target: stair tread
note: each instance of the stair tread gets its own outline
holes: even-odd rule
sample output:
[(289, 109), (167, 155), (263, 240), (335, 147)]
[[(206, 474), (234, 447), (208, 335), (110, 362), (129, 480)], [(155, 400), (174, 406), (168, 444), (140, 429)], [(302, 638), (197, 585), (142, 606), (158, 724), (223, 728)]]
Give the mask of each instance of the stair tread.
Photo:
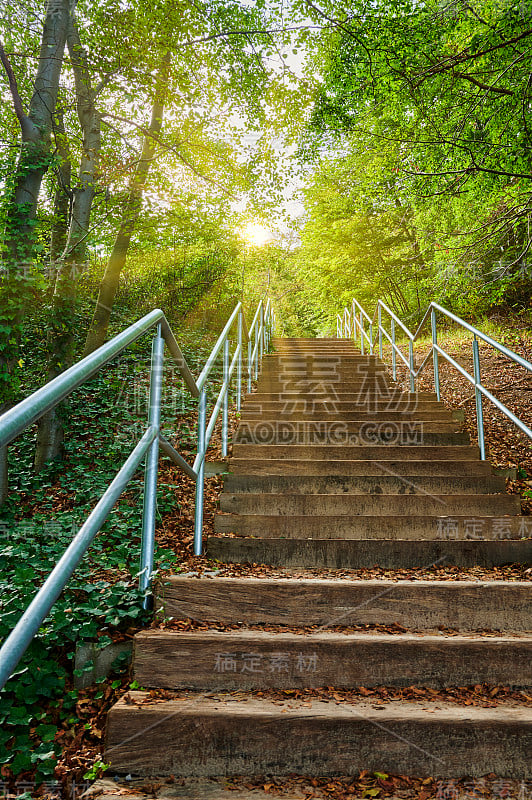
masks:
[(300, 459), (290, 458), (261, 460), (233, 455), (229, 462), (231, 472), (240, 476), (245, 474), (256, 475), (270, 474), (275, 475), (316, 475), (322, 477), (344, 475), (383, 476), (390, 471), (406, 477), (415, 477), (420, 473), (434, 476), (445, 475), (469, 475), (488, 476), (492, 474), (492, 467), (486, 462), (467, 460), (459, 462), (447, 460), (427, 460), (413, 459), (398, 461), (392, 458), (366, 459), (334, 459), (312, 458)]
[[(217, 716), (222, 709), (237, 717), (269, 718), (276, 717), (284, 720), (287, 716), (328, 718), (334, 721), (339, 717), (353, 719), (355, 710), (359, 712), (363, 720), (374, 719), (380, 722), (385, 718), (389, 720), (415, 719), (433, 721), (434, 703), (422, 700), (390, 701), (378, 700), (384, 706), (385, 714), (377, 713), (373, 702), (353, 697), (346, 707), (333, 700), (307, 698), (300, 700), (287, 697), (286, 701), (255, 697), (253, 693), (241, 692), (237, 703), (234, 693), (216, 692), (214, 698), (202, 693), (181, 693), (174, 699), (151, 699), (149, 693), (133, 690), (128, 693), (129, 703), (122, 697), (111, 710), (111, 714), (121, 710), (130, 712), (134, 717), (144, 713), (155, 713), (161, 715), (175, 712), (176, 715), (213, 714)], [(529, 727), (532, 736), (532, 708), (518, 704), (505, 703), (496, 707), (460, 706), (455, 703), (438, 700), (439, 721), (459, 721), (473, 725), (478, 721), (501, 723), (523, 722)]]
[(207, 537), (206, 550), (208, 557), (221, 561), (242, 564), (253, 563), (297, 569), (315, 568), (350, 570), (382, 568), (387, 570), (408, 569), (422, 569), (437, 564), (469, 568), (481, 565), (487, 568), (504, 566), (510, 564), (528, 564), (532, 562), (532, 538), (495, 540), (484, 539), (478, 540), (456, 539), (443, 540), (422, 538), (418, 535), (408, 539), (383, 538), (378, 540), (366, 539), (355, 536), (348, 538), (288, 538), (277, 533), (271, 536), (213, 535)]
[(340, 632), (327, 630), (311, 631), (302, 630), (298, 632), (267, 630), (259, 630), (248, 628), (227, 631), (211, 630), (182, 631), (162, 628), (143, 630), (134, 634), (135, 647), (141, 647), (146, 643), (155, 643), (159, 641), (169, 641), (175, 643), (193, 643), (198, 644), (211, 642), (215, 643), (232, 642), (242, 644), (249, 642), (259, 644), (276, 645), (282, 642), (295, 645), (300, 648), (311, 647), (317, 644), (327, 645), (333, 643), (338, 643), (346, 646), (359, 644), (383, 644), (392, 648), (408, 643), (435, 645), (450, 649), (468, 645), (478, 647), (495, 648), (502, 644), (508, 644), (523, 648), (532, 648), (532, 633), (524, 632), (516, 632), (493, 635), (483, 635), (473, 632), (468, 633), (422, 632), (421, 631), (384, 633), (372, 630), (351, 632), (351, 631)]

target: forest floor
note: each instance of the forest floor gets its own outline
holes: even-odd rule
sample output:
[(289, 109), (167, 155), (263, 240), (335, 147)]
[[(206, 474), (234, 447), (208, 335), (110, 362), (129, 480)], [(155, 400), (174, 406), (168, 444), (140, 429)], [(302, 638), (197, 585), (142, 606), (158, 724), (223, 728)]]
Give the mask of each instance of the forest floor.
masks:
[[(483, 408), (486, 456), (496, 469), (509, 470), (507, 481), (507, 492), (520, 495), (523, 513), (532, 514), (532, 448), (530, 440), (492, 403), (484, 398)], [(484, 342), (479, 342), (481, 377), (484, 386), (528, 426), (532, 428), (532, 374)], [(439, 371), (441, 398), (444, 404), (453, 411), (463, 410), (465, 418), (460, 429), (469, 433), (472, 443), (478, 443), (475, 397), (474, 386), (450, 364), (439, 357)], [(472, 335), (464, 336), (461, 332), (451, 331), (438, 337), (440, 346), (469, 373), (473, 375)], [(532, 361), (532, 330), (509, 330), (501, 335), (499, 340), (509, 348), (527, 360)], [(417, 391), (434, 391), (434, 373), (431, 358), (417, 381)], [(430, 349), (430, 340), (418, 340), (414, 346), (414, 354), (417, 365), (421, 364)], [(407, 391), (409, 387), (407, 367), (400, 362), (397, 369), (398, 382)], [(388, 366), (391, 362), (391, 348), (383, 347), (384, 361)]]
[[(74, 690), (71, 676), (66, 678), (66, 689), (72, 704), (61, 714), (61, 704), (39, 701), (40, 717), (30, 708), (34, 718), (29, 735), (35, 752), (44, 746), (43, 727), (49, 726), (56, 752), (55, 767), (46, 775), (31, 767), (15, 771), (4, 764), (0, 769), (0, 788), (21, 795), (24, 784), (32, 787), (30, 797), (67, 797), (75, 800), (106, 767), (100, 761), (107, 712), (116, 700), (136, 687), (123, 663), (110, 677), (86, 689)], [(174, 572), (210, 575), (273, 577), (316, 577), (318, 570), (288, 570), (260, 564), (227, 565), (192, 555), (194, 496), (194, 482), (169, 462), (162, 459), (160, 473), (161, 498), (156, 538), (163, 564), (157, 579)], [(298, 791), (301, 797), (329, 797), (338, 800), (348, 797), (467, 797), (467, 783), (458, 781), (452, 794), (442, 795), (438, 782), (400, 776), (361, 775), (332, 780), (325, 778), (257, 781), (253, 786), (277, 797)], [(497, 468), (513, 470), (507, 481), (508, 491), (521, 495), (523, 514), (532, 513), (532, 454), (529, 442), (504, 416), (484, 402), (486, 441), (490, 460)], [(433, 568), (428, 570), (319, 570), (320, 576), (332, 578), (408, 580), (532, 580), (532, 572), (526, 565), (515, 565), (490, 569)], [(482, 375), (487, 387), (530, 426), (532, 419), (532, 382), (523, 370), (481, 344)], [(36, 514), (54, 519), (79, 507), (80, 481), (73, 487), (66, 478), (73, 461), (53, 473), (51, 486), (44, 490), (37, 500), (31, 500), (29, 490), (23, 493), (14, 516), (20, 521)], [(451, 409), (464, 409), (463, 428), (476, 440), (475, 402), (470, 384), (440, 359), (441, 398)], [(477, 686), (444, 693), (447, 701), (476, 705), (506, 703), (531, 704), (532, 698), (504, 687)], [(87, 582), (124, 585), (131, 591), (135, 581), (134, 563), (125, 558), (94, 559)], [(181, 453), (189, 460), (194, 456), (195, 410), (188, 406), (174, 419), (172, 429)], [(149, 619), (128, 617), (125, 611), (116, 624), (102, 623), (95, 637), (102, 641), (131, 639), (138, 629), (150, 624)], [(220, 476), (206, 478), (204, 534), (213, 534), (213, 523), (223, 482)], [(472, 371), (471, 342), (451, 334), (441, 337), (440, 342), (467, 370)], [(513, 781), (493, 794), (496, 776), (488, 776), (486, 785), (478, 784), (475, 796), (513, 797), (523, 790)], [(510, 330), (506, 344), (529, 360), (532, 352), (532, 334)], [(376, 700), (388, 699), (409, 699), (408, 690), (402, 690), (401, 696), (382, 687), (369, 690), (359, 687), (361, 693), (370, 691)], [(209, 450), (208, 461), (221, 461), (221, 438), (218, 424)], [(138, 521), (128, 514), (138, 495), (133, 491), (115, 520), (125, 513), (125, 531)], [(417, 385), (420, 390), (431, 390), (433, 379), (430, 363)], [(86, 416), (105, 413), (109, 408), (93, 397)], [(416, 349), (416, 359), (424, 357), (430, 345), (421, 341)], [(375, 626), (375, 632), (399, 633), (395, 626)], [(252, 788), (249, 779), (235, 779), (231, 785)], [(100, 386), (106, 393), (117, 390), (111, 379)], [(195, 626), (192, 622), (175, 623), (176, 629), (189, 630)], [(83, 442), (89, 457), (92, 438), (89, 430)], [(238, 424), (238, 416), (232, 411), (229, 422), (233, 431)], [(406, 370), (398, 369), (398, 381), (404, 384)], [(431, 695), (421, 688), (417, 690), (425, 700)], [(121, 787), (124, 795), (131, 794), (127, 787)], [(419, 699), (412, 687), (411, 699)], [(31, 585), (35, 575), (25, 578)], [(96, 436), (93, 446), (101, 446)], [(204, 352), (197, 353), (199, 363)]]

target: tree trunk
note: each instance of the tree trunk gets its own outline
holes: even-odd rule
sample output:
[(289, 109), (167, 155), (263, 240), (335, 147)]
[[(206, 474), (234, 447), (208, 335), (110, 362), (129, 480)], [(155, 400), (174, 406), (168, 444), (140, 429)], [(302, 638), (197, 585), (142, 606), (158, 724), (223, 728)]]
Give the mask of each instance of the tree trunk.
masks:
[[(4, 234), (7, 274), (1, 285), (0, 322), (3, 329), (0, 339), (0, 373), (2, 377), (0, 389), (0, 402), (6, 405), (15, 399), (16, 385), (14, 374), (19, 358), (20, 326), (24, 310), (31, 297), (30, 273), (35, 237), (35, 222), (38, 198), (43, 176), (51, 162), (51, 146), (52, 118), (56, 105), (70, 13), (68, 0), (47, 0), (37, 71), (28, 113), (24, 111), (15, 75), (4, 51), (0, 46), (0, 58), (8, 79), (13, 105), (21, 129), (21, 141), (13, 188), (10, 193), (8, 217)], [(0, 450), (0, 503), (7, 496), (7, 448)]]
[(162, 127), (164, 108), (164, 97), (171, 54), (167, 53), (159, 70), (156, 83), (156, 92), (153, 104), (150, 123), (144, 137), (142, 152), (134, 175), (131, 181), (118, 233), (115, 240), (100, 287), (96, 305), (87, 336), (83, 356), (87, 355), (105, 343), (112, 309), (122, 270), (125, 264), (129, 247), (141, 209), (142, 197), (147, 180), (149, 169), (156, 153), (156, 143)]
[(54, 130), (55, 147), (59, 157), (59, 163), (57, 169), (57, 184), (54, 196), (54, 209), (50, 245), (50, 258), (52, 271), (54, 269), (55, 263), (62, 255), (66, 245), (70, 220), (71, 198), (71, 157), (65, 132), (63, 110), (57, 109)]
[[(72, 211), (67, 241), (58, 266), (52, 305), (52, 320), (48, 335), (48, 361), (47, 380), (51, 379), (72, 364), (74, 352), (74, 317), (78, 278), (86, 260), (87, 238), (96, 186), (101, 144), (101, 118), (95, 104), (97, 91), (92, 88), (87, 56), (81, 45), (75, 20), (71, 18), (67, 41), (75, 79), (78, 116), (83, 134), (83, 147), (77, 183), (73, 191)], [(39, 421), (34, 461), (34, 471), (39, 472), (48, 460), (62, 458), (64, 434), (61, 416), (66, 412), (63, 404), (42, 417)]]

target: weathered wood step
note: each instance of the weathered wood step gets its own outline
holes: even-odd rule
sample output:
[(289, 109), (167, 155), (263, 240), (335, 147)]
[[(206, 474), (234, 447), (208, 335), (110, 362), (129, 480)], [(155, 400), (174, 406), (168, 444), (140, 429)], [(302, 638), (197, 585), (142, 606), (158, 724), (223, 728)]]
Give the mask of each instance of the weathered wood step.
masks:
[(284, 474), (280, 475), (230, 475), (224, 479), (224, 491), (228, 493), (257, 493), (322, 494), (339, 494), (343, 493), (357, 495), (405, 494), (405, 495), (430, 493), (453, 494), (493, 494), (505, 492), (506, 482), (503, 477), (491, 475), (480, 477), (450, 475), (442, 476), (416, 476), (414, 480), (396, 475), (385, 475), (378, 475), (337, 475), (333, 476)]
[[(249, 776), (240, 780), (233, 778), (229, 788), (227, 778), (181, 778), (177, 781), (172, 777), (152, 776), (148, 782), (145, 778), (135, 778), (130, 775), (120, 778), (116, 775), (111, 778), (100, 778), (84, 793), (83, 800), (130, 800), (272, 800), (269, 782), (266, 786), (267, 791), (257, 788), (249, 788)], [(297, 788), (287, 793), (283, 791), (282, 800), (303, 800), (304, 796)]]
[[(439, 422), (457, 422), (453, 418), (452, 413), (444, 408), (428, 409), (407, 408), (400, 410), (389, 408), (375, 409), (371, 404), (352, 402), (351, 421), (362, 421), (375, 420), (381, 422), (394, 422), (415, 420)], [(257, 399), (242, 411), (242, 420), (252, 420), (268, 424), (272, 421), (272, 417), (278, 420), (278, 414), (267, 416), (265, 405), (271, 405), (270, 401), (266, 399)], [(313, 407), (315, 402), (295, 401), (287, 396), (286, 400), (275, 401), (283, 414), (288, 415), (290, 409), (304, 408), (303, 402), (310, 411)], [(318, 421), (323, 424), (333, 425), (342, 420), (341, 416), (337, 421), (333, 401), (331, 401), (331, 407), (328, 414), (323, 414)]]
[[(266, 564), (289, 568), (371, 569), (377, 566), (383, 569), (411, 569), (428, 568), (434, 564), (467, 568), (479, 566), (494, 567), (517, 563), (527, 565), (532, 563), (532, 539), (516, 540), (472, 540), (388, 539), (379, 541), (367, 539), (293, 539), (276, 537), (268, 538), (240, 538), (221, 536), (208, 536), (206, 543), (207, 557), (225, 562)], [(530, 517), (523, 517), (522, 522), (526, 521), (528, 537), (532, 537), (532, 526), (528, 521)], [(484, 625), (491, 625), (487, 616)]]
[[(397, 420), (405, 418), (424, 419), (431, 419), (435, 420), (444, 419), (453, 420), (453, 413), (440, 403), (423, 404), (423, 406), (412, 403), (403, 403), (398, 406), (388, 401), (379, 401), (377, 405), (372, 401), (368, 402), (363, 398), (359, 404), (357, 396), (353, 396), (352, 413), (358, 415), (359, 419), (367, 419), (368, 415), (382, 420)], [(302, 393), (301, 397), (290, 393), (281, 395), (259, 394), (250, 395), (253, 399), (247, 404), (242, 407), (242, 417), (251, 417), (253, 409), (264, 403), (279, 403), (279, 405), (296, 404), (307, 402), (307, 395)], [(329, 414), (322, 414), (321, 420), (335, 419), (333, 406)], [(262, 415), (255, 415), (254, 419), (262, 419)], [(311, 397), (310, 408), (314, 403)]]
[(354, 361), (349, 363), (344, 359), (338, 359), (338, 363), (329, 371), (325, 375), (323, 370), (319, 365), (307, 366), (301, 362), (301, 369), (297, 368), (298, 362), (286, 359), (278, 364), (265, 364), (260, 373), (260, 379), (266, 381), (275, 381), (282, 382), (286, 388), (292, 387), (296, 388), (300, 385), (311, 384), (315, 386), (328, 385), (341, 385), (342, 381), (347, 380), (351, 382), (375, 387), (379, 389), (386, 389), (389, 385), (390, 378), (385, 369)]
[(300, 373), (304, 372), (305, 376), (314, 375), (319, 375), (328, 380), (340, 371), (350, 371), (361, 374), (387, 374), (387, 367), (381, 362), (350, 354), (303, 355), (297, 354), (277, 354), (264, 357), (261, 367), (261, 374), (276, 373), (282, 372), (286, 377), (292, 372), (299, 377)]
[(333, 516), (352, 515), (385, 516), (394, 515), (398, 516), (397, 527), (401, 524), (400, 516), (433, 515), (439, 512), (439, 516), (446, 517), (453, 515), (475, 517), (503, 516), (520, 514), (520, 499), (515, 495), (502, 494), (492, 495), (466, 495), (418, 494), (414, 495), (396, 494), (364, 495), (332, 494), (246, 493), (233, 493), (223, 492), (220, 497), (220, 509), (225, 512), (244, 515), (277, 515), (284, 517), (300, 515)]
[[(530, 632), (532, 628), (532, 581), (381, 580), (284, 578), (189, 578), (172, 575), (160, 582), (156, 588), (157, 606), (162, 606), (165, 617), (209, 622), (303, 626), (395, 624), (418, 630), (431, 630), (441, 627), (464, 631), (473, 631), (487, 628), (498, 631)], [(209, 548), (216, 543), (254, 545), (253, 540), (209, 537)], [(320, 546), (326, 561), (330, 561), (326, 553), (332, 542), (309, 542)], [(472, 550), (483, 547), (484, 543), (468, 541), (467, 546)], [(500, 542), (502, 552), (509, 545), (521, 544), (513, 542)], [(286, 545), (303, 544), (286, 540)], [(443, 561), (440, 553), (435, 560)], [(353, 543), (337, 542), (343, 546)], [(532, 553), (532, 541), (528, 551)]]
[(363, 427), (374, 426), (379, 430), (386, 430), (399, 431), (401, 427), (415, 426), (430, 430), (430, 426), (437, 426), (434, 430), (457, 430), (458, 422), (452, 419), (450, 415), (442, 414), (436, 416), (425, 413), (399, 414), (392, 413), (388, 416), (359, 412), (359, 419), (346, 420), (336, 419), (332, 413), (329, 418), (296, 420), (273, 418), (251, 418), (247, 416), (242, 418), (239, 427), (244, 431), (249, 430), (260, 431), (261, 427), (279, 432), (296, 430), (303, 431), (334, 431), (340, 429), (348, 431), (355, 431)]
[(391, 412), (366, 410), (353, 406), (353, 410), (336, 412), (332, 410), (328, 415), (322, 412), (302, 411), (292, 411), (288, 408), (277, 411), (265, 411), (261, 415), (256, 411), (243, 411), (240, 418), (241, 423), (253, 424), (286, 423), (294, 425), (301, 423), (309, 427), (319, 425), (335, 425), (339, 423), (358, 424), (371, 422), (380, 425), (397, 424), (414, 422), (437, 423), (453, 424), (456, 431), (462, 423), (451, 415), (443, 412), (434, 413), (429, 411), (411, 412)]
[(487, 683), (497, 685), (527, 688), (532, 685), (532, 637), (491, 636), (487, 637), (404, 634), (340, 633), (324, 631), (308, 634), (246, 630), (226, 632), (206, 631), (188, 633), (155, 630), (138, 633), (134, 641), (134, 679), (145, 688), (189, 689), (209, 691), (233, 690), (310, 688), (328, 686), (348, 688), (355, 686), (424, 686), (440, 688)]
[(440, 460), (418, 460), (414, 458), (407, 460), (396, 460), (383, 458), (372, 460), (328, 460), (324, 458), (313, 458), (299, 459), (286, 457), (277, 459), (271, 458), (265, 460), (260, 458), (233, 457), (230, 461), (230, 471), (236, 475), (295, 475), (370, 476), (395, 475), (411, 477), (422, 476), (479, 476), (492, 474), (492, 467), (487, 461), (467, 460), (454, 462), (450, 459)]
[[(402, 405), (395, 407), (395, 401), (386, 402), (382, 407), (380, 397), (376, 403), (373, 397), (366, 394), (352, 395), (327, 396), (315, 393), (299, 397), (278, 394), (274, 400), (264, 395), (253, 395), (251, 400), (247, 401), (242, 408), (243, 413), (258, 412), (262, 415), (263, 412), (274, 411), (276, 417), (278, 412), (309, 411), (307, 412), (321, 411), (323, 415), (334, 415), (338, 412), (347, 411), (354, 411), (360, 413), (396, 413), (415, 414), (419, 410), (413, 405), (407, 409)], [(441, 407), (437, 409), (425, 409), (428, 411), (445, 412), (452, 417), (452, 413)]]
[(424, 774), (434, 776), (480, 776), (491, 773), (525, 779), (532, 777), (532, 711), (522, 707), (474, 708), (438, 703), (438, 711), (432, 703), (396, 702), (377, 708), (367, 701), (339, 704), (333, 701), (311, 700), (305, 704), (292, 700), (285, 702), (245, 697), (236, 702), (234, 696), (205, 697), (199, 696), (163, 701), (151, 700), (143, 693), (131, 692), (127, 699), (122, 699), (110, 710), (104, 760), (118, 773), (200, 776), (210, 775), (303, 774), (309, 775), (352, 774), (363, 769), (403, 774)]
[[(415, 400), (397, 395), (392, 395), (388, 398), (380, 398), (376, 395), (368, 399), (364, 394), (361, 398), (357, 392), (353, 392), (353, 401), (355, 408), (363, 411), (405, 413), (430, 412), (446, 412), (451, 416), (456, 413), (445, 407), (442, 403), (435, 400)], [(242, 412), (247, 411), (247, 403), (262, 402), (268, 397), (273, 398), (277, 401), (288, 399), (293, 399), (292, 393), (271, 393), (273, 394), (255, 392), (244, 396), (243, 401)], [(302, 393), (302, 398), (307, 399), (306, 393)]]
[[(278, 393), (274, 399), (268, 399), (260, 393), (252, 394), (242, 407), (242, 413), (248, 413), (258, 407), (262, 410), (267, 411), (268, 406), (275, 410), (276, 414), (284, 408), (290, 411), (304, 410), (308, 412), (321, 411), (326, 415), (344, 411), (351, 411), (369, 413), (387, 412), (406, 413), (414, 413), (421, 411), (447, 412), (452, 416), (453, 412), (434, 401), (422, 401), (417, 404), (399, 396), (369, 393), (352, 393), (348, 397), (332, 395), (326, 398), (323, 394), (313, 394), (296, 397), (285, 394)], [(427, 402), (431, 403), (426, 407)]]
[(299, 371), (304, 370), (308, 373), (319, 372), (325, 377), (329, 378), (336, 368), (360, 370), (365, 370), (384, 373), (388, 368), (378, 359), (359, 355), (345, 351), (337, 351), (335, 352), (311, 353), (278, 353), (268, 354), (263, 357), (261, 368), (262, 372), (281, 369), (287, 371), (293, 369)]
[(296, 351), (273, 352), (264, 354), (262, 364), (267, 366), (272, 364), (276, 365), (282, 362), (289, 362), (292, 358), (295, 363), (303, 363), (310, 366), (319, 365), (326, 369), (330, 363), (334, 363), (335, 357), (338, 353), (338, 360), (349, 363), (367, 364), (380, 369), (386, 368), (383, 362), (374, 356), (358, 353), (354, 350), (347, 348), (333, 349), (327, 348), (320, 352)]
[(427, 446), (389, 445), (355, 446), (286, 445), (251, 445), (238, 443), (233, 446), (233, 456), (237, 458), (258, 459), (313, 459), (338, 461), (343, 460), (355, 461), (360, 460), (414, 460), (419, 461), (424, 460), (431, 461), (436, 460), (471, 461), (479, 459), (480, 452), (477, 446)]
[(329, 343), (325, 344), (307, 345), (297, 344), (299, 345), (281, 345), (274, 348), (276, 349), (266, 356), (286, 355), (284, 354), (295, 355), (305, 355), (309, 356), (339, 353), (368, 359), (379, 360), (376, 354), (371, 354), (367, 353), (363, 355), (355, 348), (352, 342), (339, 342), (335, 344)]
[[(363, 385), (366, 394), (370, 396), (374, 395), (381, 400), (400, 400), (411, 403), (424, 402), (442, 403), (438, 399), (435, 392), (405, 392), (390, 380), (388, 386), (376, 385), (357, 380), (349, 380), (341, 382), (329, 383), (324, 382), (319, 384), (320, 388), (329, 389), (336, 391), (343, 389), (348, 392), (358, 392)], [(298, 385), (291, 388), (285, 383), (282, 384), (278, 381), (273, 382), (269, 379), (259, 377), (255, 390), (246, 395), (246, 399), (250, 400), (258, 393), (269, 390), (270, 385), (275, 385), (278, 392), (298, 391)], [(318, 382), (313, 381), (314, 392)]]
[(323, 445), (327, 444), (336, 446), (369, 445), (393, 445), (397, 446), (412, 445), (437, 446), (462, 446), (470, 444), (469, 433), (456, 431), (456, 423), (406, 422), (383, 423), (370, 421), (351, 424), (340, 422), (325, 425), (289, 423), (279, 421), (270, 424), (264, 423), (255, 424), (243, 422), (233, 436), (233, 443), (238, 444), (295, 445)]
[[(499, 541), (503, 539), (520, 539), (528, 517), (510, 516), (460, 515), (456, 514), (436, 516), (420, 509), (418, 513), (399, 515), (388, 509), (388, 516), (382, 507), (371, 514), (326, 514), (318, 512), (305, 514), (277, 514), (257, 513), (245, 514), (241, 512), (220, 514), (215, 517), (214, 528), (217, 533), (230, 533), (267, 539), (281, 537), (292, 539), (362, 539), (372, 540), (392, 539), (474, 540)], [(372, 563), (379, 564), (378, 558)], [(310, 509), (311, 503), (305, 506)]]

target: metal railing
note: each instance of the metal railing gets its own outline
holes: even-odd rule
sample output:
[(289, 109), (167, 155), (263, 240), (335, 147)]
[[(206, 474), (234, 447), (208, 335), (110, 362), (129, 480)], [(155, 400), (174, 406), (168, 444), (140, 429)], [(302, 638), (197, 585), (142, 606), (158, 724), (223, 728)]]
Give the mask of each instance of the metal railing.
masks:
[[(365, 351), (365, 342), (369, 344), (369, 353), (373, 355), (375, 343), (378, 338), (378, 356), (383, 357), (383, 337), (391, 344), (392, 354), (392, 368), (393, 380), (397, 379), (397, 357), (404, 363), (408, 371), (411, 393), (416, 391), (416, 380), (432, 356), (435, 389), (438, 401), (441, 397), (439, 371), (439, 356), (447, 361), (474, 387), (475, 395), (478, 441), (481, 457), (484, 461), (486, 457), (483, 412), (483, 398), (485, 397), (523, 432), (532, 439), (532, 429), (497, 398), (482, 384), (479, 344), (479, 340), (487, 343), (503, 355), (528, 371), (532, 373), (532, 363), (435, 302), (430, 303), (424, 316), (415, 333), (409, 330), (396, 314), (382, 301), (378, 301), (373, 317), (369, 316), (357, 300), (353, 299), (351, 308), (345, 308), (342, 314), (337, 314), (337, 337), (342, 338), (353, 338), (356, 342), (360, 336), (360, 348), (363, 355)], [(472, 344), (473, 376), (438, 344), (438, 313), (473, 334)], [(413, 344), (419, 337), (430, 316), (432, 346), (420, 365), (416, 370)], [(408, 356), (401, 350), (397, 343), (397, 326), (408, 340)], [(382, 317), (390, 319), (390, 331), (386, 330)], [(373, 336), (374, 324), (377, 319), (377, 338)]]
[[(228, 424), (229, 390), (236, 369), (236, 408), (241, 406), (244, 340), (247, 340), (247, 390), (251, 392), (252, 380), (257, 377), (263, 353), (268, 350), (274, 323), (274, 314), (269, 300), (259, 304), (250, 328), (246, 326), (241, 303), (237, 304), (211, 352), (199, 377), (195, 379), (162, 311), (154, 310), (0, 416), (0, 448), (7, 445), (23, 431), (82, 385), (135, 341), (152, 329), (156, 329), (152, 344), (147, 429), (7, 638), (0, 649), (0, 689), (4, 686), (70, 578), (144, 458), (145, 463), (139, 586), (144, 593), (144, 606), (150, 607), (150, 580), (153, 572), (158, 464), (160, 451), (196, 481), (194, 535), (194, 555), (201, 555), (202, 541), (205, 457), (218, 416), (222, 409), (222, 454), (226, 457), (228, 449)], [(164, 353), (165, 343), (189, 391), (198, 401), (197, 455), (192, 467), (160, 433)], [(223, 381), (210, 417), (207, 423), (207, 385), (216, 361), (223, 349)], [(236, 344), (231, 358), (229, 334), (236, 325)]]

